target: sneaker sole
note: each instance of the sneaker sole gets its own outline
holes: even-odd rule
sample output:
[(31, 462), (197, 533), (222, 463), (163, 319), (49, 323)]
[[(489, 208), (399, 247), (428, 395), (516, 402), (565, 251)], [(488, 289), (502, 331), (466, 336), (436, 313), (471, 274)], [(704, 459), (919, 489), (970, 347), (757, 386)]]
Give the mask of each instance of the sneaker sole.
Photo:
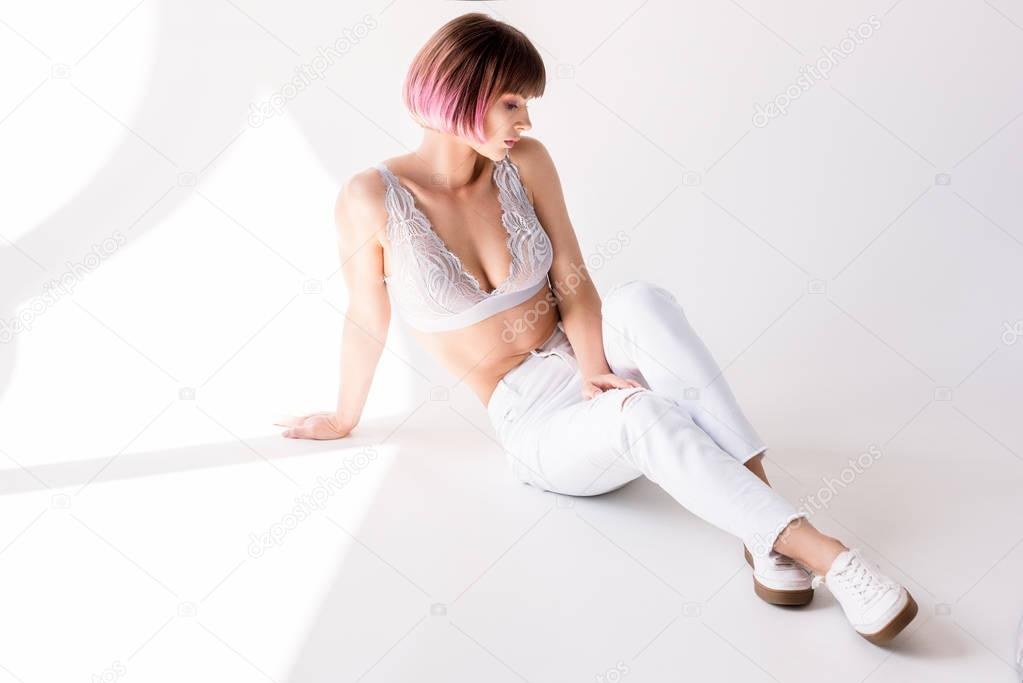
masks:
[[(760, 583), (754, 574), (753, 579), (755, 593), (768, 604), (787, 606), (799, 606), (807, 604), (812, 600), (814, 592), (813, 588), (797, 590), (781, 590), (769, 588)], [(744, 556), (750, 567), (754, 568), (753, 559), (747, 548), (744, 547)]]
[(898, 635), (916, 616), (918, 612), (918, 606), (911, 594), (907, 591), (907, 603), (902, 609), (889, 623), (876, 633), (870, 634), (860, 633), (860, 635), (873, 644), (878, 645), (886, 644)]

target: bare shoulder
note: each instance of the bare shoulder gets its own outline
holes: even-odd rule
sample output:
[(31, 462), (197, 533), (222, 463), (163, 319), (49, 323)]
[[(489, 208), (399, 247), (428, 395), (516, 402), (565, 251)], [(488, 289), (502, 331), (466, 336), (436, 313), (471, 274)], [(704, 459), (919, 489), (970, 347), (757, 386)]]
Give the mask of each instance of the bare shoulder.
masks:
[(521, 167), (524, 165), (531, 166), (539, 163), (550, 162), (550, 155), (545, 145), (536, 137), (523, 135), (510, 152), (510, 155), (514, 162)]
[(386, 184), (378, 171), (374, 168), (369, 168), (352, 175), (346, 180), (338, 192), (335, 205), (335, 217), (338, 230), (360, 242), (364, 241), (382, 228), (387, 218), (385, 204)]
[(558, 181), (557, 172), (552, 158), (546, 147), (538, 138), (523, 136), (510, 152), (509, 156), (518, 169), (521, 178), (530, 195), (530, 200), (534, 201), (533, 189), (549, 187)]

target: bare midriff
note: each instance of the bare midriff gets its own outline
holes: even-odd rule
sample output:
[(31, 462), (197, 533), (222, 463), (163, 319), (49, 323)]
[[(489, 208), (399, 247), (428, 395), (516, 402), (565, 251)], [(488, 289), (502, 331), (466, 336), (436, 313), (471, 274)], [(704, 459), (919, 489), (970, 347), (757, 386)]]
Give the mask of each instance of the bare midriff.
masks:
[(428, 351), (461, 382), (465, 383), (486, 407), (500, 379), (526, 359), (530, 351), (540, 346), (553, 332), (560, 318), (555, 298), (548, 283), (537, 294), (522, 303), (465, 328), (442, 332), (423, 332), (410, 327), (412, 333)]

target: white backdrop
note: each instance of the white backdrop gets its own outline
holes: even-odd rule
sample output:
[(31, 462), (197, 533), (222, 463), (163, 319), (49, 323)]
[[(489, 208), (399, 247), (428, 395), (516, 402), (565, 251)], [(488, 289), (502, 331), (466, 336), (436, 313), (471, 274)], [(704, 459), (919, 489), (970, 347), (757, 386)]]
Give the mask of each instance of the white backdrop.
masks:
[[(331, 578), (317, 562), (345, 552), (349, 542), (335, 531), (329, 547), (311, 535), (280, 575), (292, 587), (300, 565), (308, 595), (265, 595), (278, 631), (231, 603), (196, 608), (219, 586), (243, 585), (248, 534), (272, 525), (292, 499), (359, 445), (389, 458), (439, 428), (477, 436), (490, 428), (475, 397), (416, 348), (396, 318), (366, 411), (364, 438), (332, 445), (284, 442), (270, 420), (277, 413), (331, 409), (337, 388), (339, 335), (346, 296), (338, 270), (332, 211), (338, 187), (352, 173), (417, 146), (421, 134), (400, 103), (401, 80), (416, 49), (448, 18), (476, 9), (508, 21), (532, 38), (548, 64), (548, 92), (531, 106), (532, 131), (554, 155), (574, 225), (600, 289), (640, 276), (671, 288), (719, 361), (750, 418), (772, 446), (773, 475), (803, 498), (872, 446), (885, 454), (865, 485), (846, 486), (827, 511), (918, 584), (933, 619), (955, 619), (954, 632), (969, 633), (974, 665), (1007, 675), (1023, 590), (1003, 601), (995, 618), (984, 598), (1005, 595), (995, 580), (1023, 567), (1018, 505), (1023, 475), (1021, 399), (1023, 348), (1023, 8), (1007, 0), (891, 0), (858, 3), (768, 2), (369, 2), (288, 4), (231, 0), (204, 3), (126, 2), (3, 4), (0, 17), (0, 470), (0, 574), (6, 604), (0, 616), (0, 681), (83, 680), (125, 666), (141, 680), (287, 679), (301, 657), (304, 630)], [(343, 504), (361, 520), (385, 472)], [(174, 613), (216, 614), (188, 632)], [(500, 471), (500, 449), (481, 437), (488, 467)], [(195, 653), (203, 664), (165, 660), (179, 646)], [(32, 650), (41, 637), (59, 645), (60, 654)], [(382, 654), (369, 648), (355, 675)], [(435, 401), (438, 387), (450, 387), (450, 401)]]

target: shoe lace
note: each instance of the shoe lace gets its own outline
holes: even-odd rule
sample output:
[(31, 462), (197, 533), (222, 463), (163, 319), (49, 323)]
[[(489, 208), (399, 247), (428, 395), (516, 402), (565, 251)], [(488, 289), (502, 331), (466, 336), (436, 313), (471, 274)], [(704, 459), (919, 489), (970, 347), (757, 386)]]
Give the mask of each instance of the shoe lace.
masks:
[(866, 604), (870, 603), (892, 586), (892, 582), (884, 580), (864, 562), (857, 559), (852, 561), (840, 570), (832, 574), (832, 578), (849, 591), (855, 594)]

